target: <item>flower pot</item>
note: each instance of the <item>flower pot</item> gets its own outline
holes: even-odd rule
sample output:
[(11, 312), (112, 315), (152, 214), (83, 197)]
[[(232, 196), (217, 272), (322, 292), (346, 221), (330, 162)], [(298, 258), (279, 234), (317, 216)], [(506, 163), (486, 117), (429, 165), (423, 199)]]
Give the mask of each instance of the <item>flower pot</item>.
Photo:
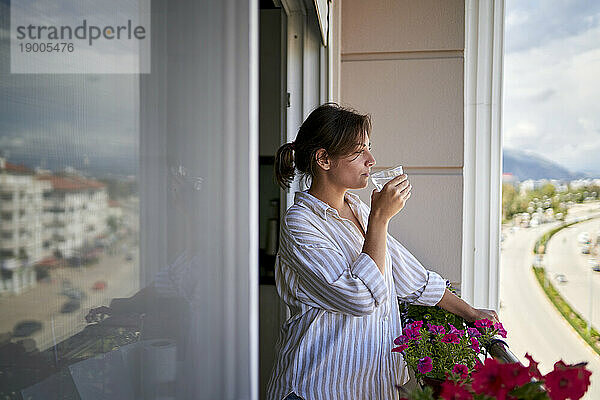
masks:
[(433, 391), (433, 397), (438, 399), (440, 395), (442, 390), (442, 385), (444, 381), (444, 380), (436, 378), (426, 377), (428, 376), (423, 376), (421, 379), (422, 382), (420, 383), (422, 388), (426, 386), (432, 387)]

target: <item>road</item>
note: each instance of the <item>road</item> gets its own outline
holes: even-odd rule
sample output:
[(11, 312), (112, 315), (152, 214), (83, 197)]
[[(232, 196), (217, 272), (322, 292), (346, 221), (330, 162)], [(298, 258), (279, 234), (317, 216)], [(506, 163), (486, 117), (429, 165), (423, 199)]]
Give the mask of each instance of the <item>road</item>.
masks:
[[(589, 232), (595, 240), (596, 233), (600, 230), (600, 219), (596, 218), (589, 221), (583, 222), (562, 230), (552, 237), (548, 244), (547, 252), (544, 262), (546, 268), (553, 278), (557, 274), (564, 274), (568, 281), (562, 284), (555, 282), (556, 287), (571, 306), (576, 310), (587, 320), (592, 310), (592, 325), (600, 329), (600, 296), (595, 293), (600, 294), (600, 273), (592, 271), (591, 266), (589, 262), (592, 256), (580, 253), (581, 247), (577, 240), (577, 236), (583, 232)], [(593, 301), (590, 305), (590, 297)]]
[[(540, 235), (558, 225), (556, 222), (533, 228), (520, 229), (512, 233), (506, 230), (501, 257), (500, 282), (500, 305), (499, 315), (508, 333), (507, 339), (511, 349), (519, 359), (526, 362), (524, 355), (529, 352), (540, 363), (539, 367), (542, 373), (546, 373), (552, 369), (555, 362), (561, 359), (568, 363), (588, 362), (588, 367), (592, 372), (591, 385), (584, 399), (600, 399), (600, 357), (586, 344), (563, 318), (549, 301), (540, 287), (531, 269), (534, 259), (532, 248)], [(590, 207), (576, 207), (569, 216), (587, 215)]]
[[(63, 267), (52, 270), (50, 280), (46, 282), (42, 281), (38, 282), (37, 286), (21, 294), (0, 299), (0, 333), (11, 332), (13, 328), (19, 321), (30, 319), (41, 321), (44, 328), (28, 337), (36, 341), (36, 347), (42, 351), (53, 345), (79, 332), (85, 328), (86, 322), (84, 318), (90, 308), (109, 304), (111, 299), (117, 297), (129, 297), (139, 289), (139, 267), (136, 256), (133, 260), (127, 261), (122, 253), (115, 255), (102, 254), (97, 264), (79, 268)], [(64, 314), (60, 312), (61, 306), (69, 299), (61, 293), (63, 280), (68, 280), (73, 287), (83, 290), (88, 297), (81, 302), (81, 308), (71, 313)], [(99, 291), (92, 290), (93, 283), (100, 280), (107, 282), (106, 289)]]

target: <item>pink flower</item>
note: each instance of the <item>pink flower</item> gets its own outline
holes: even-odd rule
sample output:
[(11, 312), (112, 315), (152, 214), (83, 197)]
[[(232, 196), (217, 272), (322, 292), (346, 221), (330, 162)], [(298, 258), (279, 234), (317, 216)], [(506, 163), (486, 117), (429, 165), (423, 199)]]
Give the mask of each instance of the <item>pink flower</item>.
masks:
[(427, 356), (423, 358), (418, 360), (417, 371), (423, 374), (430, 372), (433, 369), (432, 362), (431, 358)]
[(421, 329), (423, 325), (423, 321), (414, 321), (414, 322), (407, 324), (406, 328), (413, 329), (417, 330), (417, 331)]
[(406, 349), (408, 348), (408, 344), (400, 344), (400, 346), (396, 347), (391, 350), (393, 352), (402, 352)]
[(503, 385), (501, 373), (501, 364), (492, 358), (487, 358), (483, 367), (476, 371), (472, 375), (472, 387), (476, 394), (484, 394), (490, 396), (496, 396), (496, 400), (505, 400), (508, 392), (507, 388)]
[(428, 324), (427, 323), (429, 332), (436, 334), (445, 334), (445, 329), (443, 326), (439, 326), (430, 324)]
[(460, 375), (461, 379), (463, 379), (467, 377), (468, 375), (468, 368), (466, 365), (462, 364), (455, 364), (452, 370), (453, 373)]
[(530, 378), (528, 368), (524, 367), (519, 363), (510, 363), (506, 364), (502, 364), (501, 368), (501, 372), (503, 384), (507, 389), (509, 391), (530, 381)]
[(404, 330), (404, 334), (408, 339), (413, 340), (417, 340), (419, 339), (421, 335), (418, 329), (405, 328)]
[(480, 345), (477, 339), (473, 337), (471, 338), (470, 339), (471, 343), (470, 348), (474, 350), (475, 352), (479, 352), (480, 350)]
[(451, 333), (449, 333), (442, 337), (441, 342), (446, 343), (452, 343), (456, 344), (460, 342), (460, 339), (457, 334)]
[(494, 329), (498, 330), (498, 334), (502, 337), (505, 338), (507, 337), (507, 333), (505, 329), (503, 327), (502, 323), (496, 323), (493, 325)]
[(481, 335), (481, 334), (478, 329), (469, 327), (468, 329), (467, 327), (467, 332), (469, 336), (474, 337), (480, 337)]
[(531, 375), (537, 379), (541, 379), (543, 377), (542, 376), (538, 368), (539, 363), (534, 360), (532, 356), (527, 353), (526, 352), (525, 358), (527, 358), (529, 362), (529, 367), (528, 365), (529, 372)]
[(447, 325), (450, 327), (450, 331), (449, 329), (448, 333), (453, 333), (459, 336), (460, 336), (460, 332), (454, 325), (450, 324)]
[(493, 326), (493, 322), (488, 319), (483, 319), (481, 320), (476, 320), (474, 323), (475, 326), (479, 328), (492, 328)]
[(394, 340), (394, 344), (399, 345), (405, 343), (409, 341), (409, 338), (404, 335), (401, 335)]
[(554, 364), (554, 370), (544, 376), (546, 386), (548, 389), (551, 400), (580, 399), (585, 394), (590, 384), (590, 378), (591, 372), (583, 366), (575, 366), (567, 365), (561, 360)]
[(440, 397), (445, 400), (472, 400), (473, 396), (465, 387), (456, 382), (450, 380), (446, 380), (442, 385), (442, 390), (440, 394)]

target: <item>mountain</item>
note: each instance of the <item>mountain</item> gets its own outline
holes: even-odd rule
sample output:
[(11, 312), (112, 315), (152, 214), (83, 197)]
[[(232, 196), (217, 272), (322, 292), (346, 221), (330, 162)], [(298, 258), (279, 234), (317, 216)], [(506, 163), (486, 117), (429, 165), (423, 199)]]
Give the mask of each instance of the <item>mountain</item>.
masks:
[(552, 179), (567, 180), (584, 179), (589, 177), (587, 174), (579, 172), (573, 172), (558, 164), (534, 153), (505, 148), (503, 151), (503, 173), (510, 173), (517, 177), (518, 180), (523, 181), (529, 179), (539, 180), (540, 179)]

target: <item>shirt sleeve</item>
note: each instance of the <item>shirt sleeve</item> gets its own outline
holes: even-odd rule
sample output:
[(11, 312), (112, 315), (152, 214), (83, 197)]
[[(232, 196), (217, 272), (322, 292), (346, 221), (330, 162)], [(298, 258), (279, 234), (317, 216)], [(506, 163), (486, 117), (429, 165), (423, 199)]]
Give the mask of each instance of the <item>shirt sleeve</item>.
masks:
[(309, 226), (301, 221), (289, 219), (282, 223), (280, 256), (285, 264), (294, 269), (298, 277), (296, 288), (292, 288), (298, 300), (306, 304), (332, 312), (361, 316), (371, 314), (378, 306), (386, 301), (388, 297), (388, 291), (384, 278), (373, 259), (367, 253), (360, 253), (356, 259), (351, 262), (333, 243), (314, 227)]
[(390, 235), (388, 233), (388, 249), (392, 262), (392, 270), (397, 296), (403, 301), (410, 303), (419, 305), (432, 306), (438, 304), (444, 294), (446, 286), (445, 280), (438, 274), (432, 271), (425, 269), (421, 264), (403, 245)]

